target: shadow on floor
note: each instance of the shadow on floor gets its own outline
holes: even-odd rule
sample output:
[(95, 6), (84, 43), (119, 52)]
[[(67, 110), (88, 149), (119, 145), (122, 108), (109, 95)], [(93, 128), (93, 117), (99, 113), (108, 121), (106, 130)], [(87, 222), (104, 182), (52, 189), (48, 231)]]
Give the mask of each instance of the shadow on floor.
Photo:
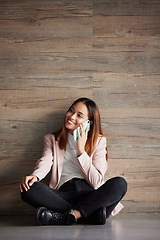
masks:
[(0, 219), (0, 227), (3, 226), (38, 226), (36, 219), (36, 216), (34, 215), (25, 215), (23, 216), (1, 216)]

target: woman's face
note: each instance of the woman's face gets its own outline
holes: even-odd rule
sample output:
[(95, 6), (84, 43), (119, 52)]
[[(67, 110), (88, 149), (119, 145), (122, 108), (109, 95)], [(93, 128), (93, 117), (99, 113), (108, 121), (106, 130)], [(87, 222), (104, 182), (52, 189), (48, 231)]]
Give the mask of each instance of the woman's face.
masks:
[(72, 108), (66, 113), (65, 120), (65, 126), (69, 133), (73, 134), (73, 131), (82, 123), (83, 123), (88, 120), (88, 110), (85, 104), (81, 102), (79, 102), (72, 106)]

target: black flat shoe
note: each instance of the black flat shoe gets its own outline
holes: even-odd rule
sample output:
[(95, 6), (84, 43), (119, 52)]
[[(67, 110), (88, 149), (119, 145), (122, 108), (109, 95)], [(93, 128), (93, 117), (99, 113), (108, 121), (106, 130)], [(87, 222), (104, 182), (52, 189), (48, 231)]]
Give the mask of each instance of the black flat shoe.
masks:
[(85, 224), (100, 225), (104, 225), (106, 222), (106, 207), (102, 207), (98, 209), (89, 216), (86, 218), (81, 218), (77, 220), (77, 223), (80, 224)]
[(74, 215), (73, 215), (68, 212), (63, 213), (55, 212), (44, 207), (39, 207), (37, 211), (37, 220), (38, 224), (43, 225), (71, 225), (75, 222), (75, 218)]

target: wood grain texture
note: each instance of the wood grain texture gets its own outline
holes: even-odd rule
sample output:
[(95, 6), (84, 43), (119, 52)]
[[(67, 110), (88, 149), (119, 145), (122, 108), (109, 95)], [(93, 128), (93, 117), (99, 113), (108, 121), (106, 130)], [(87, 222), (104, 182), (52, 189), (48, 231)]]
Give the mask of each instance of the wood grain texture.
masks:
[(159, 1), (155, 0), (150, 1), (150, 0), (141, 1), (139, 0), (135, 0), (134, 2), (126, 0), (120, 0), (122, 1), (116, 0), (113, 1), (115, 2), (108, 0), (104, 0), (98, 1), (100, 0), (94, 0), (94, 15), (113, 16), (155, 16), (159, 16), (160, 10)]
[[(0, 214), (23, 214), (34, 213), (34, 209), (21, 202), (18, 186), (20, 179), (32, 172), (35, 162), (41, 155), (43, 147), (43, 139), (44, 135), (61, 127), (65, 113), (70, 105), (76, 98), (84, 96), (91, 98), (96, 102), (100, 110), (103, 130), (107, 137), (109, 154), (109, 168), (104, 179), (116, 176), (124, 176), (128, 183), (128, 191), (123, 201), (125, 207), (123, 212), (160, 213), (160, 162), (160, 66), (160, 0), (147, 1), (117, 0), (113, 1), (105, 0), (63, 1), (54, 0), (39, 1), (1, 0), (0, 5), (0, 132)], [(48, 184), (49, 176), (44, 181)]]

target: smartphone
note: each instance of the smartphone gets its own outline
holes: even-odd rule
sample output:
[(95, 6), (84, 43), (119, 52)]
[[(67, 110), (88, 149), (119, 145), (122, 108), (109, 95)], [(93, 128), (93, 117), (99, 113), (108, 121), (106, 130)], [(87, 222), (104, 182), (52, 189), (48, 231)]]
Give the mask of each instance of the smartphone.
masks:
[[(73, 137), (74, 141), (77, 141), (78, 139), (78, 134), (77, 129), (79, 129), (80, 134), (81, 134), (81, 130), (79, 126), (78, 128), (77, 127), (73, 132)], [(90, 129), (90, 122), (88, 119), (87, 121), (83, 123), (85, 131), (87, 127), (88, 125), (88, 132)]]

